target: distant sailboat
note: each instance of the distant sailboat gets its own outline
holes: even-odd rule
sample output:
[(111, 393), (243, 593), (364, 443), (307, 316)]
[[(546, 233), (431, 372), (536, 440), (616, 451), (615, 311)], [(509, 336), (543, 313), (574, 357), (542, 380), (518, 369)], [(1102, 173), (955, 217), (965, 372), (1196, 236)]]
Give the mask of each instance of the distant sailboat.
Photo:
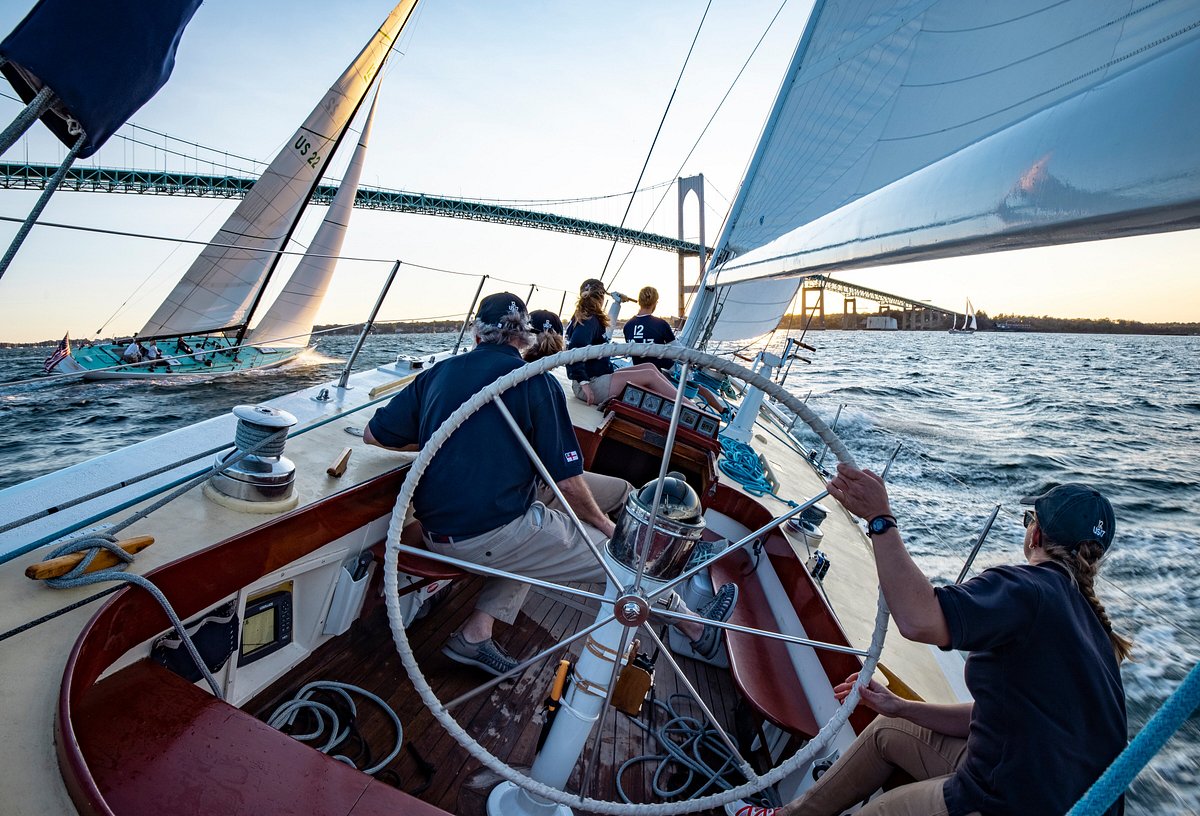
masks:
[(78, 347), (52, 367), (56, 373), (84, 373), (84, 379), (140, 379), (223, 373), (279, 366), (296, 358), (307, 347), (314, 319), (330, 281), (352, 209), (368, 141), (373, 105), (345, 177), (324, 221), (288, 283), (253, 332), (249, 327), (280, 259), (333, 154), (348, 131), (414, 4), (402, 2), (305, 120), (135, 338), (142, 343), (163, 342), (162, 359), (130, 362), (137, 348), (130, 340)]
[(964, 313), (962, 326), (957, 326), (957, 314), (952, 317), (952, 325), (948, 332), (949, 334), (967, 335), (974, 334), (977, 329), (976, 314), (969, 298), (967, 298)]

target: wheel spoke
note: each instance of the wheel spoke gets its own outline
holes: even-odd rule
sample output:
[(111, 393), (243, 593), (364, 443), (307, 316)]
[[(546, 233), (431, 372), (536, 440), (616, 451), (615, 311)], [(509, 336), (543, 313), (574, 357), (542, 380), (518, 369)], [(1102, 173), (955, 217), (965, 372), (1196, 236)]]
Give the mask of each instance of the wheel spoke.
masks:
[(669, 468), (681, 415), (681, 411), (690, 364), (684, 362), (681, 367), (681, 373), (675, 397), (667, 435), (665, 443), (648, 526), (644, 531), (645, 538), (640, 549), (634, 589), (641, 590), (644, 571), (649, 554), (649, 548), (653, 542), (664, 486), (664, 480)]
[(476, 696), (498, 685), (506, 680), (517, 676), (527, 668), (600, 628), (614, 620), (614, 615), (600, 616), (597, 621), (562, 641), (558, 641), (546, 649), (521, 663), (509, 671), (454, 699), (442, 706), (446, 710), (467, 701)]
[(502, 399), (498, 397), (493, 402), (500, 412), (546, 485), (551, 490), (596, 559), (615, 587), (621, 586), (621, 581), (588, 535), (587, 530), (567, 501), (556, 483), (507, 408)]
[(622, 630), (620, 645), (614, 656), (613, 667), (603, 703), (601, 707), (597, 724), (592, 731), (592, 749), (581, 771), (580, 797), (582, 801), (589, 794), (598, 760), (600, 748), (603, 741), (603, 734), (608, 712), (619, 676), (622, 662), (633, 629), (627, 627)]
[(671, 591), (677, 586), (713, 564), (750, 544), (763, 535), (778, 527), (784, 522), (807, 509), (829, 495), (828, 491), (823, 491), (770, 521), (766, 524), (733, 543), (723, 551), (689, 569), (649, 594), (649, 598), (653, 600)]
[(868, 655), (868, 651), (846, 646), (780, 633), (719, 621), (702, 619), (684, 614), (662, 610), (652, 610), (652, 614), (676, 621), (691, 622), (703, 622), (721, 629), (743, 633), (800, 645), (804, 645), (819, 649), (864, 657)]
[(612, 601), (601, 594), (563, 585), (537, 578), (516, 574), (448, 556), (428, 550), (414, 548), (400, 543), (397, 548), (399, 552), (405, 553), (457, 567), (467, 572), (517, 581), (572, 595), (599, 601), (603, 604), (611, 605)]
[(722, 742), (740, 764), (739, 769), (748, 781), (757, 777), (754, 770), (742, 756), (736, 746), (687, 677), (667, 646), (653, 630), (649, 625), (644, 628), (674, 671), (680, 683), (684, 686), (700, 708), (717, 733)]

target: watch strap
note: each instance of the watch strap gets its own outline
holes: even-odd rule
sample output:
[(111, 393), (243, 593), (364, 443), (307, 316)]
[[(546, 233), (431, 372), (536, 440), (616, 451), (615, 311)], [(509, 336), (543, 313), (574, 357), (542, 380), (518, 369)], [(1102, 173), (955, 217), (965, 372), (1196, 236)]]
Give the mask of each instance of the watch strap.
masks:
[[(869, 537), (885, 532), (889, 529), (898, 528), (898, 523), (894, 516), (887, 514), (882, 514), (874, 517), (868, 522), (866, 535)], [(878, 525), (875, 523), (882, 520), (883, 524)], [(880, 528), (876, 531), (877, 526)]]

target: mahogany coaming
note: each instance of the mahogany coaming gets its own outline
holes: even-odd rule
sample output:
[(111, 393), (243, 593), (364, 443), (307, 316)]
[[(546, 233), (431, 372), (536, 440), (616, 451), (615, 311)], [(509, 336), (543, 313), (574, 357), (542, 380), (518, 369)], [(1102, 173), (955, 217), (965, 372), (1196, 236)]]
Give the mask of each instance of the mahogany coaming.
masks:
[[(781, 642), (730, 631), (726, 637), (732, 645), (730, 659), (735, 681), (748, 702), (764, 717), (786, 731), (807, 736), (815, 734), (816, 725), (787, 655), (786, 646)], [(848, 647), (849, 640), (804, 565), (800, 562), (783, 533), (777, 528), (766, 534), (763, 551), (769, 558), (810, 639)], [(762, 503), (721, 483), (708, 507), (733, 518), (752, 530), (764, 526), (774, 518)], [(861, 668), (861, 662), (854, 655), (817, 648), (816, 654), (831, 685), (836, 685)], [(714, 580), (735, 580), (745, 589), (745, 581), (757, 581), (752, 572), (739, 580), (739, 576), (751, 563), (745, 552), (727, 557), (714, 568)], [(752, 620), (769, 618), (768, 612), (750, 608), (756, 605), (766, 606), (761, 594), (743, 591), (731, 622), (753, 625)], [(861, 732), (876, 714), (865, 706), (858, 706), (849, 721), (855, 732)]]
[[(261, 577), (267, 575), (390, 512), (408, 469), (406, 465), (213, 545), (148, 573), (146, 577), (162, 590), (181, 619), (192, 617)], [(122, 655), (170, 625), (164, 611), (148, 593), (131, 587), (119, 591), (101, 607), (81, 632), (68, 659), (60, 688), (56, 722), (56, 747), (66, 788), (81, 813), (114, 816), (97, 785), (77, 736), (75, 720), (84, 697), (91, 692), (98, 677)]]

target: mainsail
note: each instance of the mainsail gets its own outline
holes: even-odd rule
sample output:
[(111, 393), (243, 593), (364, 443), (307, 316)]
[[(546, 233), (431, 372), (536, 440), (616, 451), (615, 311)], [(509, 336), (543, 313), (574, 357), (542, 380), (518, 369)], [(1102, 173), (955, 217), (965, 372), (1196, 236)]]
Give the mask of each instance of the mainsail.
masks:
[[(752, 280), (849, 269), (894, 262), (1188, 228), (1200, 225), (1200, 152), (1192, 147), (1200, 120), (1200, 97), (1192, 88), (1200, 70), (1200, 7), (1190, 0), (1161, 0), (1136, 4), (1123, 0), (1030, 0), (996, 3), (926, 0), (827, 3), (818, 0), (720, 239), (707, 285), (722, 288)], [(708, 315), (721, 294), (710, 290), (704, 302)]]
[(244, 327), (304, 207), (324, 172), (328, 162), (415, 5), (416, 0), (401, 0), (365, 47), (335, 83), (273, 161), (140, 332), (143, 337), (170, 336)]
[(352, 213), (363, 165), (378, 96), (376, 96), (364, 124), (357, 147), (327, 214), (302, 259), (263, 318), (250, 334), (247, 342), (253, 345), (278, 348), (307, 346), (315, 319), (333, 275)]

